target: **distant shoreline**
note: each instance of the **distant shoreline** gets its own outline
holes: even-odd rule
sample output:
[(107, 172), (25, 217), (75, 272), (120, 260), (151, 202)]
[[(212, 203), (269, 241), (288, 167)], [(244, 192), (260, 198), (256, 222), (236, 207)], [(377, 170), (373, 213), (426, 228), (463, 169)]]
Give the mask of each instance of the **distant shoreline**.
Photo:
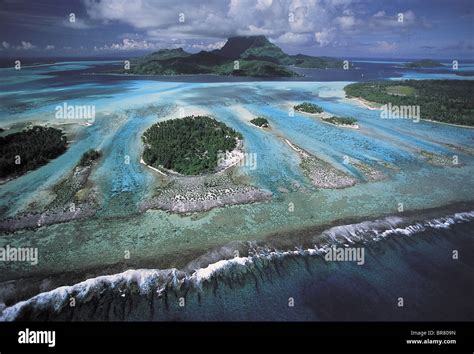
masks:
[[(358, 97), (346, 97), (347, 100), (355, 102), (360, 104), (366, 108), (370, 110), (382, 110), (383, 105), (376, 102), (369, 101)], [(464, 125), (433, 120), (424, 118), (420, 118), (420, 120), (433, 123), (443, 124), (451, 126), (465, 128), (474, 129), (474, 126)], [(373, 106), (377, 104), (381, 105), (379, 108)]]

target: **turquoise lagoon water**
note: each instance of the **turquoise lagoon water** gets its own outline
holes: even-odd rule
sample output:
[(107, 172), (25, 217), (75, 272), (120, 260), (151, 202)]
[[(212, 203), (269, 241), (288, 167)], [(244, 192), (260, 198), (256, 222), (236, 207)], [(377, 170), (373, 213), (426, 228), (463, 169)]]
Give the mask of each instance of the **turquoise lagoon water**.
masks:
[[(454, 73), (446, 74), (448, 73), (432, 73), (426, 72), (408, 71), (403, 74), (401, 78), (393, 78), (396, 80), (412, 79), (416, 80), (431, 79), (436, 79), (440, 80), (444, 79), (457, 80), (473, 80), (474, 76), (457, 75)], [(472, 72), (472, 69), (467, 67), (463, 68), (460, 68), (459, 71), (466, 72)]]
[[(84, 152), (91, 148), (102, 149), (104, 156), (91, 178), (100, 189), (102, 208), (95, 218), (17, 232), (15, 239), (8, 235), (0, 235), (0, 245), (21, 245), (25, 243), (41, 246), (40, 264), (34, 269), (20, 265), (13, 267), (2, 266), (2, 280), (20, 278), (29, 274), (39, 277), (60, 272), (75, 272), (115, 265), (123, 269), (130, 267), (183, 265), (180, 261), (235, 240), (265, 240), (269, 235), (348, 218), (373, 218), (380, 214), (395, 213), (400, 202), (409, 210), (423, 209), (473, 199), (474, 183), (474, 156), (449, 148), (447, 143), (467, 148), (474, 146), (474, 129), (420, 121), (380, 119), (379, 112), (369, 110), (344, 98), (343, 87), (350, 81), (326, 82), (273, 81), (269, 82), (170, 82), (89, 74), (83, 71), (93, 69), (99, 62), (65, 63), (24, 69), (19, 73), (10, 69), (2, 69), (1, 75), (9, 80), (2, 83), (2, 106), (0, 110), (1, 127), (23, 122), (65, 123), (54, 118), (55, 107), (63, 103), (95, 106), (97, 116), (92, 126), (64, 125), (73, 139), (66, 153), (39, 169), (0, 186), (0, 203), (2, 218), (20, 212), (31, 202), (41, 200), (51, 187), (73, 168)], [(197, 218), (176, 216), (160, 211), (138, 212), (137, 205), (153, 187), (154, 173), (138, 163), (141, 151), (140, 136), (144, 129), (160, 120), (179, 116), (178, 111), (181, 106), (188, 112), (207, 112), (243, 134), (245, 152), (256, 155), (257, 167), (243, 166), (238, 170), (254, 185), (275, 194), (272, 202), (215, 209)], [(345, 157), (358, 159), (383, 171), (389, 178), (379, 182), (365, 183), (343, 190), (316, 190), (299, 170), (299, 156), (283, 141), (283, 137), (356, 177), (362, 178), (358, 171), (343, 161)], [(288, 109), (294, 102), (310, 101), (320, 105), (331, 114), (357, 117), (360, 130), (345, 129), (326, 124), (315, 118), (296, 112), (293, 117), (288, 114)], [(445, 168), (429, 165), (419, 154), (420, 149), (447, 156), (458, 155), (462, 168)], [(268, 118), (272, 127), (270, 131), (254, 128), (240, 112), (240, 108)], [(330, 312), (310, 315), (306, 309), (281, 318), (302, 319), (326, 319)], [(287, 267), (288, 274), (297, 274), (305, 288), (313, 273)], [(236, 307), (231, 318), (238, 319), (239, 295), (236, 291), (226, 305)], [(451, 74), (434, 74), (418, 73), (418, 78), (451, 78)], [(133, 262), (123, 262), (123, 250), (132, 250)], [(377, 162), (389, 162), (399, 170), (385, 168)], [(314, 289), (308, 299), (326, 296)], [(335, 286), (340, 289), (350, 275), (346, 275)], [(283, 288), (290, 281), (284, 277), (278, 281)], [(288, 203), (295, 203), (295, 212), (288, 212)], [(207, 308), (219, 301), (209, 298)], [(245, 315), (253, 319), (266, 317), (257, 313), (256, 317)], [(194, 314), (197, 318), (204, 315), (196, 310)], [(267, 319), (280, 318), (269, 313)], [(392, 254), (395, 263), (398, 250)], [(267, 291), (278, 291), (270, 285)], [(124, 163), (125, 156), (129, 158), (130, 164)], [(431, 250), (424, 255), (429, 259)]]

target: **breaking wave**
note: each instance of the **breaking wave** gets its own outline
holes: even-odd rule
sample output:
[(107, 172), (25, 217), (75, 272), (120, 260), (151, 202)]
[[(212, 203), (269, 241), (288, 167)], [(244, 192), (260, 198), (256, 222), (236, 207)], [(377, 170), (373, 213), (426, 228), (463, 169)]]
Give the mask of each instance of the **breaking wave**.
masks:
[(279, 250), (253, 242), (232, 242), (225, 246), (209, 252), (194, 260), (182, 269), (133, 269), (117, 274), (94, 277), (70, 286), (62, 286), (47, 292), (41, 293), (29, 299), (3, 309), (0, 314), (0, 321), (31, 320), (79, 319), (72, 314), (71, 305), (72, 298), (78, 307), (87, 307), (86, 314), (94, 313), (94, 319), (109, 319), (112, 312), (120, 319), (128, 319), (126, 313), (118, 314), (113, 302), (122, 299), (127, 303), (136, 303), (136, 299), (145, 297), (150, 306), (155, 306), (159, 302), (167, 306), (168, 297), (185, 297), (190, 291), (200, 293), (204, 286), (210, 285), (215, 287), (218, 280), (226, 282), (233, 281), (240, 282), (247, 276), (264, 271), (275, 264), (279, 259), (291, 257), (317, 257), (325, 254), (329, 248), (336, 245), (341, 246), (378, 241), (387, 237), (398, 236), (410, 237), (430, 229), (448, 229), (453, 225), (474, 220), (474, 210), (414, 223), (406, 217), (390, 216), (376, 220), (332, 227), (322, 232), (317, 238), (318, 242), (311, 248), (298, 247), (292, 250)]

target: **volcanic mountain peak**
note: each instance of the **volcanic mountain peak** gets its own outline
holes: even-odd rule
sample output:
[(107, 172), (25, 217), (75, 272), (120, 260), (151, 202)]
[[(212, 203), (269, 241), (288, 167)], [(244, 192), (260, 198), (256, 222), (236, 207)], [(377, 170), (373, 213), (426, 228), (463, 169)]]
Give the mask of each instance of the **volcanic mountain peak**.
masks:
[[(239, 36), (229, 38), (221, 49), (210, 51), (203, 51), (193, 54), (186, 52), (181, 48), (173, 49), (163, 49), (141, 58), (134, 60), (132, 67), (128, 73), (136, 74), (161, 75), (197, 74), (211, 74), (241, 76), (280, 77), (289, 77), (299, 75), (288, 67), (321, 68), (342, 68), (342, 63), (339, 59), (315, 57), (304, 55), (291, 56), (285, 53), (276, 45), (272, 43), (263, 35), (257, 36)], [(235, 63), (237, 59), (239, 62), (237, 68)]]
[(227, 41), (225, 45), (218, 51), (215, 52), (224, 57), (237, 59), (242, 56), (245, 56), (244, 53), (252, 49), (263, 48), (271, 48), (277, 50), (281, 52), (280, 48), (273, 44), (263, 35), (257, 36), (242, 36), (230, 37)]

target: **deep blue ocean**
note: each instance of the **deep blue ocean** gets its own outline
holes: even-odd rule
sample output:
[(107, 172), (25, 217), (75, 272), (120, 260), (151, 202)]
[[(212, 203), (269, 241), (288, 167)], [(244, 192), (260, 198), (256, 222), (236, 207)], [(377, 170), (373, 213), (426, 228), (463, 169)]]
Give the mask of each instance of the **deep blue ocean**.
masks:
[[(54, 320), (171, 321), (418, 321), (472, 321), (474, 317), (474, 256), (474, 212), (431, 219), (398, 227), (394, 225), (388, 228), (386, 221), (374, 221), (381, 226), (376, 230), (366, 230), (363, 223), (339, 227), (337, 235), (349, 240), (351, 236), (359, 240), (350, 246), (364, 247), (364, 264), (350, 261), (327, 261), (323, 253), (300, 249), (289, 251), (261, 250), (246, 257), (223, 260), (200, 269), (192, 275), (185, 276), (176, 269), (162, 270), (130, 270), (123, 273), (89, 279), (73, 286), (59, 288), (8, 308), (2, 314), (2, 320)], [(78, 300), (74, 307), (70, 307), (71, 296)]]

